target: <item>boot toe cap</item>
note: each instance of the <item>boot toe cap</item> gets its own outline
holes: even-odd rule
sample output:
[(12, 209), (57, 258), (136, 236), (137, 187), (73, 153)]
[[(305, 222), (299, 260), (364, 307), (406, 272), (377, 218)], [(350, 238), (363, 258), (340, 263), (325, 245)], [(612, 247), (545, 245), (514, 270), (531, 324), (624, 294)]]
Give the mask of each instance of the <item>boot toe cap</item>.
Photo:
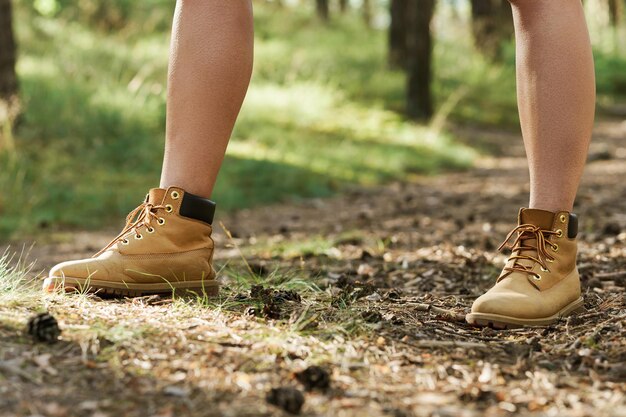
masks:
[(106, 276), (108, 272), (104, 264), (96, 259), (86, 259), (82, 260), (68, 261), (56, 265), (50, 270), (48, 276), (44, 281), (42, 286), (44, 291), (51, 292), (61, 287), (70, 288), (74, 288), (83, 286), (91, 279), (95, 280), (100, 279)]
[(473, 304), (471, 310), (472, 313), (488, 314), (515, 317), (525, 317), (533, 315), (533, 310), (536, 309), (536, 300), (531, 299), (528, 295), (520, 293), (512, 292), (494, 293), (488, 292), (476, 300)]
[(49, 273), (49, 278), (65, 278), (88, 279), (102, 279), (108, 275), (108, 271), (105, 263), (95, 258), (93, 259), (87, 259), (63, 262), (53, 267)]

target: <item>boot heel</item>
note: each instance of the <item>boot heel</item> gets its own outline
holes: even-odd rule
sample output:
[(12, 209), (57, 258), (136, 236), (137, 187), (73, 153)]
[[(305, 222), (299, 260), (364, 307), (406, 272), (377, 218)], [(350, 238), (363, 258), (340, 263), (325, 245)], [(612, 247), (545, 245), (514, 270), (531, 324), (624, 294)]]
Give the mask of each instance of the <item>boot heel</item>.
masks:
[(203, 287), (178, 288), (174, 288), (173, 295), (180, 297), (190, 297), (194, 298), (201, 297), (199, 298), (208, 297), (216, 297), (219, 293), (219, 286), (215, 285), (210, 286), (208, 285)]
[(566, 317), (566, 316), (578, 314), (586, 312), (586, 310), (584, 306), (584, 301), (582, 297), (581, 297), (565, 309), (561, 315), (561, 317)]

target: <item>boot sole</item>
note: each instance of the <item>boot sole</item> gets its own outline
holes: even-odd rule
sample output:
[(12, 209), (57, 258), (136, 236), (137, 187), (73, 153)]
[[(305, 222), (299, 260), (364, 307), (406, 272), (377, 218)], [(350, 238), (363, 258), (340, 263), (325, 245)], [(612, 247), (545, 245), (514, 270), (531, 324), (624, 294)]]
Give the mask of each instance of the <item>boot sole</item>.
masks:
[(582, 296), (579, 299), (569, 304), (555, 315), (547, 317), (534, 319), (527, 319), (487, 313), (470, 313), (466, 315), (466, 320), (469, 324), (481, 327), (491, 327), (495, 329), (510, 329), (528, 326), (543, 326), (555, 323), (561, 318), (574, 313), (582, 312), (584, 309), (584, 302)]
[(47, 292), (52, 292), (62, 289), (68, 292), (81, 292), (96, 293), (109, 296), (118, 297), (136, 297), (159, 294), (162, 295), (193, 296), (216, 296), (219, 291), (219, 283), (215, 280), (189, 281), (159, 283), (153, 284), (144, 284), (117, 282), (111, 282), (69, 277), (47, 277), (43, 284), (43, 290)]

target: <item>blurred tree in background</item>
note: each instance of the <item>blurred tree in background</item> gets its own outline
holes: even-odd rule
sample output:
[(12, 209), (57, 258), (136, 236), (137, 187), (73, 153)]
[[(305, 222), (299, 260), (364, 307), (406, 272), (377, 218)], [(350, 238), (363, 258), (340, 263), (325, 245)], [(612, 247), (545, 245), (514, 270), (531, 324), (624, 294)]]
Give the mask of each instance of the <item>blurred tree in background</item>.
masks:
[(316, 7), (318, 16), (324, 21), (325, 21), (329, 20), (330, 14), (330, 9), (329, 0), (315, 0), (316, 2)]
[(624, 4), (624, 0), (608, 0), (608, 7), (611, 25), (615, 28), (621, 22), (623, 11)]
[(9, 101), (17, 95), (17, 77), (15, 72), (16, 54), (16, 46), (13, 32), (12, 13), (12, 5), (11, 0), (0, 0), (0, 99), (4, 101)]
[(512, 10), (508, 0), (471, 0), (472, 26), (472, 32), (477, 49), (487, 56), (493, 59), (497, 59), (501, 58), (502, 46), (503, 42), (510, 40), (513, 35), (513, 25)]
[(372, 23), (373, 15), (373, 9), (372, 0), (362, 0), (362, 14), (364, 22), (367, 27), (371, 27)]
[(432, 74), (432, 55), (433, 43), (430, 29), (435, 7), (435, 0), (424, 0), (416, 1), (409, 1), (406, 13), (408, 20), (406, 48), (408, 57), (407, 62), (408, 80), (407, 84), (406, 107), (407, 115), (414, 119), (429, 119), (433, 113), (433, 106), (431, 86)]
[(390, 13), (389, 36), (389, 54), (388, 58), (390, 67), (396, 69), (400, 68), (404, 69), (407, 65), (408, 56), (407, 45), (407, 30), (409, 23), (409, 16), (407, 15), (408, 5), (411, 0), (390, 0)]
[(0, 152), (4, 149), (12, 149), (14, 145), (12, 135), (13, 123), (17, 115), (19, 106), (18, 99), (18, 85), (17, 76), (15, 71), (16, 57), (16, 45), (13, 31), (12, 12), (12, 5), (11, 0), (0, 0)]

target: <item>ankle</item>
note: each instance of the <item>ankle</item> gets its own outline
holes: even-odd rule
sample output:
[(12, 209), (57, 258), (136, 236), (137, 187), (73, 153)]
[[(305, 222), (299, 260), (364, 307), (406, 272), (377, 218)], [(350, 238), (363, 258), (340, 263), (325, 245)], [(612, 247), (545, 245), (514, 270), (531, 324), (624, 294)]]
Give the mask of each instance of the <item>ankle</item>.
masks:
[(532, 209), (536, 209), (548, 211), (554, 213), (564, 211), (569, 212), (573, 212), (573, 203), (565, 203), (562, 201), (558, 201), (542, 200), (538, 201), (531, 198), (528, 208)]

